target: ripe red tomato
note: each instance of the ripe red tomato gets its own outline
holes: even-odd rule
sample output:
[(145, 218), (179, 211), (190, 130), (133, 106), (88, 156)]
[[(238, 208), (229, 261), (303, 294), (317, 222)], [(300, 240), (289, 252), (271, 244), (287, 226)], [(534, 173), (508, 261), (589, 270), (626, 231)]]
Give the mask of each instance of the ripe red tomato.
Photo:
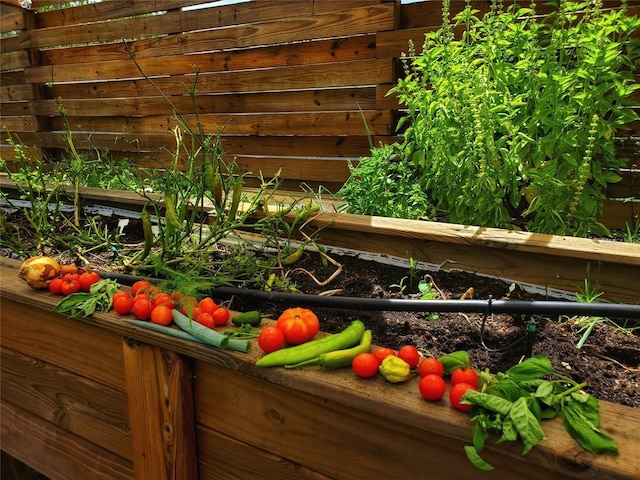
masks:
[(213, 314), (218, 307), (218, 306), (214, 301), (214, 300), (209, 297), (205, 297), (199, 301), (198, 306), (200, 307), (201, 311), (206, 313)]
[(314, 312), (307, 308), (294, 307), (286, 310), (280, 315), (277, 321), (276, 326), (281, 329), (284, 334), (286, 343), (292, 345), (296, 345), (304, 343), (314, 338), (319, 331), (320, 327), (319, 321)]
[(49, 282), (48, 288), (51, 294), (60, 295), (61, 293), (61, 289), (63, 282), (64, 282), (62, 278), (55, 278)]
[(175, 302), (173, 298), (169, 294), (164, 292), (161, 292), (154, 295), (152, 299), (152, 306), (157, 307), (155, 306), (164, 305), (172, 309), (175, 307)]
[(442, 398), (446, 390), (446, 384), (443, 378), (436, 374), (429, 374), (421, 378), (419, 385), (419, 389), (422, 396), (427, 400), (432, 401), (436, 401)]
[(76, 293), (80, 291), (80, 284), (78, 280), (77, 280), (70, 277), (63, 280), (60, 290), (62, 295), (67, 296), (71, 294)]
[(270, 353), (274, 351), (279, 350), (284, 347), (285, 343), (285, 339), (284, 334), (282, 330), (274, 326), (268, 326), (262, 329), (258, 337), (258, 343), (260, 348), (266, 353)]
[(470, 389), (475, 390), (474, 386), (464, 383), (459, 383), (452, 386), (450, 393), (450, 401), (453, 407), (459, 410), (467, 412), (471, 410), (472, 406), (471, 404), (460, 403), (462, 397), (466, 391)]
[(133, 305), (133, 299), (125, 292), (121, 292), (126, 294), (125, 295), (115, 296), (112, 301), (114, 311), (120, 315), (125, 315), (130, 313)]
[(171, 324), (173, 320), (172, 311), (168, 306), (164, 305), (158, 305), (153, 308), (150, 315), (151, 322), (160, 325), (167, 326)]
[(453, 371), (451, 377), (451, 384), (455, 385), (459, 383), (465, 383), (471, 385), (476, 390), (478, 386), (478, 374), (472, 368), (462, 367)]
[(139, 320), (148, 320), (150, 317), (152, 309), (152, 306), (149, 300), (145, 298), (135, 298), (132, 308), (132, 311), (135, 317)]
[(143, 293), (147, 288), (151, 286), (151, 282), (144, 280), (139, 280), (134, 283), (131, 288), (131, 295), (135, 297), (138, 293)]
[(211, 315), (216, 326), (222, 326), (227, 324), (230, 318), (230, 314), (228, 309), (224, 307), (218, 307)]
[(416, 347), (412, 345), (405, 345), (400, 348), (397, 353), (397, 356), (402, 359), (409, 364), (411, 369), (415, 369), (418, 365), (420, 361), (420, 355)]
[(91, 286), (99, 281), (100, 281), (100, 277), (98, 273), (94, 271), (89, 271), (81, 273), (79, 277), (80, 291), (88, 292)]
[(70, 272), (63, 275), (62, 274), (62, 279), (65, 280), (69, 279), (78, 281), (80, 275), (76, 272)]
[(215, 324), (212, 315), (206, 312), (200, 312), (199, 314), (195, 315), (194, 316), (195, 321), (200, 324), (208, 328), (213, 328)]
[(381, 364), (384, 359), (388, 356), (392, 355), (396, 355), (395, 351), (393, 349), (385, 347), (378, 347), (373, 353), (373, 355), (377, 358), (379, 363)]
[(420, 377), (423, 377), (429, 374), (435, 374), (441, 377), (444, 375), (444, 367), (442, 363), (436, 358), (432, 357), (428, 357), (423, 359), (420, 363), (418, 367), (418, 372)]
[(360, 353), (353, 359), (352, 364), (352, 369), (357, 376), (361, 378), (370, 378), (376, 375), (378, 371), (380, 365), (378, 360), (374, 354), (368, 353)]

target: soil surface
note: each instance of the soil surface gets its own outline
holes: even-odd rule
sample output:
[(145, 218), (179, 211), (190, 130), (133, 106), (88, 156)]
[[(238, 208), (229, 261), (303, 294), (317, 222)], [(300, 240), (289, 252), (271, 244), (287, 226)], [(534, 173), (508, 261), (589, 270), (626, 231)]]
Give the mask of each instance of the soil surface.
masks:
[[(599, 320), (580, 349), (576, 347), (588, 322), (577, 318), (549, 318), (502, 314), (450, 313), (356, 310), (312, 307), (320, 319), (322, 331), (333, 333), (345, 328), (353, 319), (361, 319), (373, 332), (374, 344), (396, 349), (407, 344), (415, 345), (423, 354), (437, 356), (459, 350), (467, 350), (475, 368), (495, 372), (504, 371), (529, 355), (543, 355), (549, 357), (556, 371), (588, 385), (587, 390), (601, 400), (640, 408), (640, 329), (622, 331), (613, 321)], [(310, 273), (320, 280), (329, 279), (336, 269), (333, 265), (323, 266), (318, 255), (307, 253), (288, 274), (302, 293), (367, 298), (420, 298), (419, 280), (429, 281), (440, 298), (456, 300), (473, 290), (473, 299), (499, 299), (540, 300), (544, 299), (500, 280), (463, 272), (445, 271), (431, 272), (417, 269), (409, 280), (409, 267), (369, 261), (358, 256), (330, 254), (342, 266), (342, 272), (326, 285), (320, 286), (311, 278)], [(253, 301), (236, 297), (230, 307), (239, 310), (258, 309), (276, 319), (286, 305)], [(134, 222), (126, 228), (121, 241), (132, 244), (140, 241), (139, 231)], [(91, 261), (105, 270), (113, 258), (113, 253), (92, 253)], [(535, 319), (535, 332), (527, 338), (527, 327)], [(639, 320), (629, 320), (625, 326), (638, 326)], [(0, 255), (13, 255), (9, 249), (3, 249)], [(60, 252), (46, 252), (52, 256), (60, 257)], [(22, 240), (26, 241), (28, 236), (23, 229)], [(111, 220), (113, 228), (118, 222)]]
[[(407, 344), (415, 345), (423, 354), (437, 356), (459, 350), (467, 350), (475, 368), (483, 370), (487, 368), (492, 372), (504, 371), (526, 357), (527, 353), (549, 357), (556, 371), (581, 382), (588, 382), (587, 390), (601, 400), (640, 408), (640, 336), (636, 333), (627, 333), (608, 320), (598, 322), (580, 349), (575, 348), (583, 334), (583, 324), (576, 318), (563, 317), (554, 319), (535, 317), (535, 332), (527, 339), (527, 325), (532, 319), (530, 315), (488, 314), (483, 325), (483, 313), (437, 313), (437, 319), (432, 318), (432, 312), (351, 310), (316, 308), (322, 330), (333, 333), (342, 329), (354, 319), (359, 318), (372, 330), (375, 344), (396, 349)], [(440, 298), (458, 299), (473, 287), (475, 299), (494, 299), (543, 300), (540, 296), (526, 292), (501, 280), (462, 272), (438, 272), (416, 271), (412, 287), (408, 286), (408, 268), (368, 261), (354, 256), (331, 256), (343, 265), (343, 271), (328, 286), (319, 287), (305, 271), (311, 272), (320, 280), (328, 278), (336, 268), (325, 268), (311, 255), (307, 255), (290, 274), (302, 292), (316, 294), (331, 291), (343, 296), (367, 298), (419, 298), (418, 283), (421, 278), (430, 281), (440, 293)], [(244, 308), (259, 308), (277, 317), (284, 305), (245, 302)], [(403, 282), (407, 286), (402, 295), (398, 286)]]

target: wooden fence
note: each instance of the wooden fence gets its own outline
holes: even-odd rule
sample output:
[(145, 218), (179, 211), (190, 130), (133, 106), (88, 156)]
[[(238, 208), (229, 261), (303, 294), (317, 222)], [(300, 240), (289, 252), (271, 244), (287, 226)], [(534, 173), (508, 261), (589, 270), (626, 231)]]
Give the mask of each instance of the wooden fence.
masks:
[[(113, 0), (38, 13), (16, 7), (17, 0), (2, 0), (0, 23), (2, 33), (15, 32), (1, 39), (2, 158), (9, 161), (15, 156), (7, 141), (7, 130), (35, 151), (55, 155), (68, 147), (62, 134), (67, 126), (58, 109), (63, 108), (77, 149), (108, 150), (114, 158), (128, 157), (143, 165), (157, 166), (170, 160), (174, 149), (174, 106), (193, 127), (198, 121), (206, 133), (222, 131), (223, 147), (245, 172), (261, 173), (268, 178), (280, 170), (284, 189), (300, 191), (303, 182), (315, 190), (320, 184), (334, 193), (349, 176), (349, 161), (369, 155), (369, 141), (388, 143), (395, 140), (399, 105), (394, 97), (386, 94), (397, 81), (400, 53), (407, 51), (409, 38), (421, 46), (425, 32), (441, 25), (441, 1), (432, 0), (403, 4), (398, 0), (322, 0), (242, 1), (230, 4), (200, 0), (151, 0), (136, 2)], [(604, 215), (606, 225), (621, 229), (638, 218), (638, 203), (618, 199), (640, 198), (640, 171), (636, 143), (640, 134), (639, 122), (616, 143), (619, 154), (631, 159), (622, 181), (611, 188)], [(470, 3), (484, 11), (488, 10), (488, 0)], [(463, 1), (452, 1), (453, 13), (464, 6)], [(50, 2), (34, 0), (35, 8)]]

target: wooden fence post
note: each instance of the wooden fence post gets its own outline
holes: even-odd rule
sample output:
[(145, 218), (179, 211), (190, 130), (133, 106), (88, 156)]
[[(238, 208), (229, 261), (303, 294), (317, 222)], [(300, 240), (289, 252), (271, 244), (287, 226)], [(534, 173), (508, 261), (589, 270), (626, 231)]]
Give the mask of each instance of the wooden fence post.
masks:
[(192, 480), (198, 478), (194, 407), (190, 365), (186, 358), (174, 352), (124, 338), (123, 343), (123, 354), (128, 397), (132, 445), (132, 454), (135, 478), (141, 480)]

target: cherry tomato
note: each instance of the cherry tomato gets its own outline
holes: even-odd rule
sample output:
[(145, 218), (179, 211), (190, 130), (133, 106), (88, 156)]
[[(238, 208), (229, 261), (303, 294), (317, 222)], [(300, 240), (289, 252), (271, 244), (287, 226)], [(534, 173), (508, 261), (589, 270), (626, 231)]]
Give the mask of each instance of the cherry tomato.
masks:
[(218, 307), (211, 315), (216, 326), (222, 326), (227, 324), (230, 318), (230, 314), (228, 309), (224, 307)]
[(48, 288), (51, 294), (60, 295), (61, 293), (61, 288), (64, 281), (62, 278), (55, 278), (49, 282)]
[(296, 345), (304, 343), (314, 338), (319, 331), (320, 327), (319, 321), (314, 312), (307, 308), (294, 307), (286, 310), (280, 315), (275, 326), (283, 331), (286, 343), (292, 345)]
[(461, 367), (453, 371), (451, 377), (451, 382), (452, 386), (461, 383), (465, 383), (471, 385), (475, 390), (478, 386), (478, 375), (474, 369), (465, 367)]
[(80, 291), (80, 284), (78, 280), (69, 277), (69, 278), (64, 279), (62, 284), (60, 288), (62, 295), (67, 296), (71, 294), (76, 293)]
[(152, 299), (152, 306), (157, 307), (155, 306), (164, 305), (172, 309), (175, 307), (175, 302), (173, 298), (169, 294), (164, 292), (161, 292), (154, 295)]
[(370, 378), (376, 375), (378, 371), (380, 365), (378, 360), (376, 356), (370, 353), (363, 352), (359, 354), (353, 359), (352, 364), (352, 369), (357, 376), (361, 378)]
[(205, 297), (199, 301), (198, 306), (200, 307), (201, 311), (206, 313), (213, 314), (219, 306), (214, 302), (214, 300), (209, 297)]
[(459, 410), (467, 412), (471, 410), (472, 406), (471, 404), (466, 404), (460, 403), (462, 397), (466, 391), (470, 389), (475, 390), (474, 386), (464, 383), (459, 383), (452, 386), (450, 393), (450, 401), (453, 407)]
[(144, 280), (139, 280), (134, 283), (131, 288), (131, 295), (135, 297), (138, 293), (140, 293), (144, 292), (147, 288), (151, 286), (151, 282)]
[(397, 353), (397, 356), (402, 359), (409, 364), (411, 369), (415, 369), (418, 365), (420, 361), (420, 355), (416, 347), (412, 345), (405, 345), (400, 348)]
[(282, 330), (274, 326), (268, 326), (262, 329), (258, 337), (258, 341), (259, 347), (266, 353), (270, 353), (279, 350), (283, 348), (285, 344), (285, 338), (284, 334)]
[(136, 298), (133, 303), (132, 310), (135, 317), (139, 320), (148, 320), (150, 317), (152, 309), (152, 306), (149, 300), (145, 298)]
[(212, 315), (206, 312), (200, 312), (199, 314), (195, 315), (194, 316), (195, 321), (200, 324), (208, 328), (213, 328), (215, 324)]
[(382, 362), (387, 356), (396, 355), (395, 351), (393, 349), (385, 347), (378, 347), (373, 353), (373, 355), (377, 358), (379, 363), (381, 364)]
[(192, 296), (186, 295), (180, 295), (178, 302), (178, 307), (179, 311), (190, 318), (194, 318), (193, 316), (194, 310), (197, 306), (198, 302), (196, 298)]
[(432, 401), (436, 401), (442, 398), (446, 390), (446, 384), (443, 378), (436, 374), (429, 374), (421, 378), (419, 385), (419, 389), (422, 396), (427, 400)]
[(70, 272), (63, 275), (62, 278), (64, 280), (70, 279), (71, 280), (79, 280), (79, 273), (75, 272)]
[(114, 310), (117, 314), (121, 315), (125, 315), (130, 313), (133, 305), (133, 300), (128, 294), (115, 297), (112, 301)]
[(165, 305), (158, 305), (153, 308), (151, 312), (150, 317), (151, 322), (160, 325), (167, 326), (172, 323), (173, 319), (171, 308)]
[(80, 291), (88, 292), (93, 284), (97, 283), (101, 279), (98, 273), (94, 271), (88, 271), (81, 273), (79, 277)]
[(122, 290), (115, 293), (112, 298), (112, 303), (118, 298), (123, 297), (132, 298), (130, 294), (127, 292)]
[(435, 374), (441, 377), (444, 375), (444, 367), (442, 363), (436, 358), (432, 357), (428, 357), (423, 359), (420, 363), (418, 367), (418, 372), (420, 377), (423, 377), (429, 374)]

